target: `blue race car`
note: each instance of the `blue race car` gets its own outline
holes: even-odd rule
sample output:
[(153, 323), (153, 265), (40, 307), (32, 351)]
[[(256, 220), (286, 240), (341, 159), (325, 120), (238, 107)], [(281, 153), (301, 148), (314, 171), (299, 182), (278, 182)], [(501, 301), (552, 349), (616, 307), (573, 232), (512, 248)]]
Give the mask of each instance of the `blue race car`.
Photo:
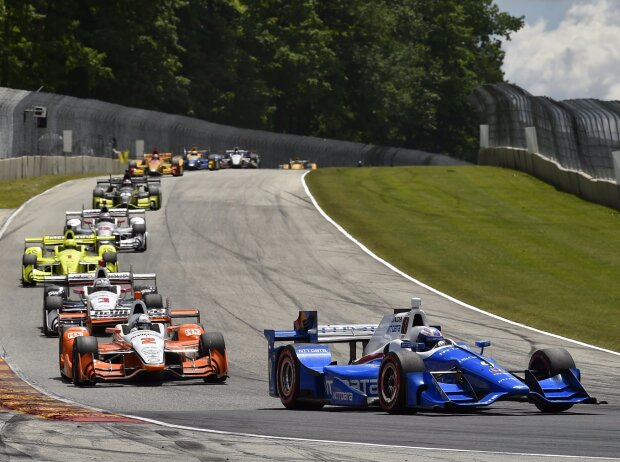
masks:
[[(532, 402), (541, 412), (562, 412), (579, 403), (600, 404), (586, 392), (580, 382), (580, 372), (570, 354), (564, 348), (551, 348), (538, 350), (531, 356), (528, 368), (521, 371), (506, 371), (490, 357), (483, 355), (484, 349), (492, 343), (488, 340), (478, 340), (475, 345), (481, 350), (475, 353), (465, 342), (456, 342), (444, 337), (439, 326), (429, 326), (419, 298), (413, 298), (410, 309), (394, 310), (394, 314), (385, 315), (380, 324), (336, 325), (318, 326), (317, 311), (300, 311), (293, 330), (264, 330), (268, 343), (269, 394), (280, 399), (285, 407), (291, 409), (319, 409), (326, 404), (362, 407), (378, 403), (388, 413), (412, 412), (423, 409), (453, 409), (483, 407), (501, 400)], [(332, 358), (331, 343), (349, 343), (350, 359), (349, 364), (339, 366)], [(363, 344), (363, 356), (356, 359), (357, 343)], [(289, 344), (276, 346), (276, 342), (289, 342)]]
[(208, 158), (209, 154), (209, 150), (198, 150), (196, 146), (194, 146), (188, 151), (184, 151), (185, 162), (184, 163), (184, 168), (187, 170), (196, 170), (209, 169), (209, 160)]

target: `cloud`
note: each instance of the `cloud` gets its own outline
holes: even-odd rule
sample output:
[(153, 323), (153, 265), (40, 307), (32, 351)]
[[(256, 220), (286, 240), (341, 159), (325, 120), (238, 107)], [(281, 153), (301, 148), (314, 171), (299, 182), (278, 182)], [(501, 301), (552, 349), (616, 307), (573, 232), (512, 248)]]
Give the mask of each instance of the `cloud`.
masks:
[(540, 19), (533, 24), (528, 24), (504, 44), (506, 55), (503, 69), (507, 80), (520, 86), (534, 95), (548, 96), (558, 100), (574, 98), (596, 98), (604, 100), (620, 100), (620, 10), (614, 0), (593, 0), (576, 3), (568, 9), (565, 16), (556, 28), (549, 28), (545, 19)]

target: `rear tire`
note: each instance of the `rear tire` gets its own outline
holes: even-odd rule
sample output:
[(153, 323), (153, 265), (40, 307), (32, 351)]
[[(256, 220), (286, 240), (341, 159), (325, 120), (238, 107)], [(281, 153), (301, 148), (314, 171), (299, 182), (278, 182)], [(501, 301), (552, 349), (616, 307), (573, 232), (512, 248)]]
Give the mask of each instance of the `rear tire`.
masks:
[(44, 301), (43, 312), (43, 329), (44, 333), (47, 337), (58, 335), (58, 330), (50, 329), (48, 325), (49, 319), (49, 314), (54, 311), (56, 312), (56, 316), (58, 317), (58, 313), (62, 310), (63, 306), (63, 300), (62, 296), (58, 295), (51, 295), (45, 297)]
[(145, 294), (143, 297), (143, 300), (148, 310), (149, 309), (160, 309), (164, 308), (163, 299), (161, 294), (153, 293), (149, 294)]
[(313, 401), (303, 401), (299, 399), (300, 391), (300, 364), (293, 346), (288, 346), (283, 349), (278, 357), (276, 375), (276, 380), (278, 392), (281, 402), (287, 409), (306, 410), (317, 410), (323, 407), (325, 403)]
[[(391, 352), (386, 355), (381, 363), (378, 380), (378, 391), (381, 408), (386, 412), (393, 414), (403, 414), (407, 409), (407, 385), (406, 374), (412, 372), (423, 372), (425, 368), (424, 362), (420, 356), (413, 352), (405, 351)], [(416, 412), (412, 408), (411, 412)]]
[[(550, 348), (535, 351), (530, 358), (528, 369), (533, 372), (538, 380), (543, 380), (558, 375), (562, 371), (576, 367), (574, 360), (568, 351), (563, 348)], [(548, 413), (556, 413), (565, 411), (572, 408), (573, 404), (557, 404), (541, 403), (535, 401), (534, 404), (541, 412)]]
[(107, 263), (117, 263), (117, 254), (114, 252), (104, 252), (103, 255), (103, 260)]
[(86, 336), (79, 336), (75, 338), (73, 346), (73, 362), (72, 366), (73, 370), (73, 384), (76, 386), (93, 386), (97, 383), (92, 380), (83, 376), (82, 371), (79, 366), (79, 359), (90, 354), (94, 360), (98, 353), (98, 343), (96, 337)]

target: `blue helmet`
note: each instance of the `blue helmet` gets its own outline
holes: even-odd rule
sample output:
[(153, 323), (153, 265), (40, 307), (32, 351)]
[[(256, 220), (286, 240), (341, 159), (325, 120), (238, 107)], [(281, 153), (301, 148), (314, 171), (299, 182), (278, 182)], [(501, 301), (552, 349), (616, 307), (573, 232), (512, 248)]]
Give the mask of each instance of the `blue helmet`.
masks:
[(435, 327), (423, 326), (420, 330), (416, 339), (416, 343), (423, 343), (425, 346), (425, 351), (429, 350), (437, 346), (439, 342), (443, 342), (444, 338), (439, 330)]

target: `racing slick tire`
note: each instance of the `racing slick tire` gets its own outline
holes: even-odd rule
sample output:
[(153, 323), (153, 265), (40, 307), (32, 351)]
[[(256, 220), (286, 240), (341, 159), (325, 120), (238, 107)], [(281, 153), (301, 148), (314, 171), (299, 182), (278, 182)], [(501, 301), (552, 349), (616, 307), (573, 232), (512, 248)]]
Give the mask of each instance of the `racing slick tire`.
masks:
[(42, 324), (44, 333), (47, 337), (54, 336), (58, 334), (57, 329), (50, 328), (48, 324), (49, 324), (50, 313), (56, 311), (56, 317), (58, 317), (58, 313), (62, 310), (63, 304), (63, 297), (59, 295), (47, 295), (44, 300), (43, 313), (43, 317)]
[(145, 294), (143, 297), (143, 300), (148, 310), (149, 309), (160, 309), (164, 308), (163, 300), (161, 294), (153, 293), (149, 294)]
[(73, 384), (76, 386), (93, 386), (97, 383), (92, 380), (83, 376), (81, 368), (75, 366), (78, 366), (81, 357), (88, 355), (92, 355), (92, 359), (94, 360), (98, 353), (98, 342), (96, 337), (88, 336), (79, 336), (75, 338), (73, 346), (73, 359), (72, 363), (73, 371)]
[(117, 261), (117, 254), (114, 252), (104, 252), (103, 255), (103, 260), (107, 263), (116, 263)]
[[(558, 374), (562, 371), (576, 367), (574, 360), (568, 351), (563, 348), (549, 348), (535, 351), (530, 358), (528, 369), (533, 372), (538, 380), (550, 378)], [(574, 404), (552, 404), (534, 401), (534, 405), (543, 413), (554, 413), (566, 411), (571, 408)]]
[(35, 266), (37, 262), (37, 256), (33, 254), (24, 254), (22, 262), (23, 267), (22, 270), (22, 285), (25, 287), (35, 286), (35, 282), (27, 280), (24, 276), (25, 276), (25, 270), (27, 266)]
[(287, 409), (306, 410), (316, 410), (320, 409), (324, 406), (324, 402), (310, 401), (305, 401), (300, 399), (300, 363), (295, 351), (295, 349), (291, 346), (284, 347), (278, 356), (276, 374), (276, 379), (278, 394), (282, 403)]
[(23, 257), (23, 266), (25, 266), (36, 265), (37, 261), (37, 256), (33, 254), (24, 254)]
[(144, 234), (146, 231), (146, 224), (144, 223), (137, 223), (132, 226), (132, 227), (134, 235)]
[(425, 366), (421, 357), (417, 354), (411, 351), (400, 351), (398, 352), (391, 352), (386, 355), (383, 360), (380, 367), (378, 381), (378, 391), (381, 408), (386, 412), (390, 414), (401, 414), (408, 410), (410, 412), (415, 412), (414, 409), (407, 409), (407, 385), (406, 374), (412, 372), (421, 372), (425, 371)]
[[(224, 357), (226, 353), (226, 349), (223, 335), (219, 332), (202, 333), (199, 340), (199, 356), (202, 357), (209, 356), (211, 350), (216, 350)], [(227, 376), (223, 376), (221, 377), (208, 377), (203, 380), (207, 383), (221, 383), (226, 382)]]

